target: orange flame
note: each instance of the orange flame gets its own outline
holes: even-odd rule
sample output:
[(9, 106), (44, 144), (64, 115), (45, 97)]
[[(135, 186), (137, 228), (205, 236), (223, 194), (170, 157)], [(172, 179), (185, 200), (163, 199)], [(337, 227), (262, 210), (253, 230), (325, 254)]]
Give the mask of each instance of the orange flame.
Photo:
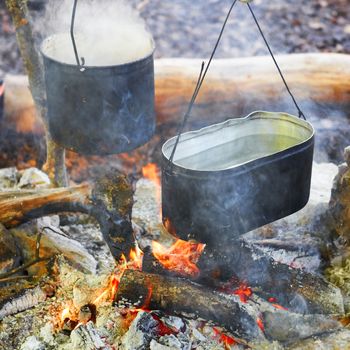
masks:
[(132, 248), (129, 254), (129, 260), (128, 267), (129, 269), (132, 268), (136, 270), (142, 270), (142, 266), (143, 258), (144, 254), (139, 247), (137, 243), (135, 247), (136, 248)]
[(261, 330), (263, 333), (265, 330), (265, 328), (263, 323), (262, 318), (258, 317), (256, 321), (258, 326)]
[(232, 345), (234, 345), (237, 343), (235, 339), (234, 338), (227, 335), (223, 333), (218, 329), (215, 327), (213, 327), (213, 330), (215, 334), (215, 338), (217, 338), (220, 342), (224, 344), (225, 348), (226, 348), (230, 349)]
[[(108, 285), (92, 303), (97, 306), (107, 301), (114, 301), (117, 293), (120, 281), (126, 269), (142, 269), (142, 263), (143, 253), (137, 245), (131, 250), (129, 255), (131, 260), (127, 261), (126, 257), (122, 254), (119, 262), (114, 273), (110, 278), (108, 282)], [(60, 314), (61, 328), (65, 320), (68, 319), (78, 321), (77, 312), (72, 303), (72, 305), (65, 307)], [(151, 298), (149, 295), (145, 303)], [(149, 292), (152, 293), (152, 291)]]
[(248, 300), (250, 296), (252, 296), (253, 293), (251, 288), (244, 283), (242, 284), (241, 284), (239, 288), (234, 291), (233, 290), (233, 294), (239, 296), (241, 302), (246, 303)]
[(273, 304), (271, 305), (278, 309), (286, 311), (288, 311), (288, 309), (278, 304)]
[(193, 242), (189, 242), (178, 239), (171, 247), (166, 247), (157, 242), (153, 241), (152, 244), (152, 248), (153, 254), (163, 267), (169, 270), (174, 271), (181, 275), (186, 276), (196, 276), (199, 274), (199, 270), (196, 264), (205, 248), (205, 244)]

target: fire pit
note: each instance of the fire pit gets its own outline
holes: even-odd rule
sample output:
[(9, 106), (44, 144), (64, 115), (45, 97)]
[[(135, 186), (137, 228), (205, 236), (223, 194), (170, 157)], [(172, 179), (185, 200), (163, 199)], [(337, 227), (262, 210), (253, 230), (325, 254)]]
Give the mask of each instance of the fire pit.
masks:
[[(153, 55), (151, 51), (139, 60), (103, 68), (88, 64), (89, 54), (73, 54), (84, 46), (71, 47), (71, 62), (44, 57), (47, 79), (39, 87), (47, 89), (48, 114), (43, 110), (46, 131), (50, 130), (49, 141), (58, 141), (63, 148), (54, 148), (58, 157), (64, 160), (63, 147), (96, 156), (89, 158), (68, 153), (69, 168), (78, 171), (87, 182), (57, 188), (46, 173), (34, 167), (19, 170), (15, 167), (0, 170), (0, 344), (8, 349), (112, 349), (135, 350), (200, 349), (204, 350), (277, 349), (316, 349), (319, 343), (330, 348), (347, 348), (350, 339), (347, 294), (347, 265), (340, 260), (346, 259), (347, 219), (350, 164), (349, 148), (344, 151), (346, 163), (338, 170), (335, 164), (313, 164), (314, 129), (298, 108), (300, 118), (285, 113), (261, 112), (223, 122), (212, 117), (210, 92), (204, 89), (204, 98), (199, 103), (206, 128), (185, 134), (180, 127), (178, 138), (167, 139), (174, 134), (179, 119), (174, 117), (185, 102), (178, 89), (176, 95), (170, 82), (185, 79), (184, 86), (193, 86), (196, 76), (183, 71), (184, 64), (179, 64), (181, 72), (169, 75), (169, 68), (156, 61), (156, 81), (158, 93), (155, 106), (159, 124), (154, 137), (142, 147), (131, 152), (103, 158), (97, 155), (133, 149), (150, 138), (154, 128), (153, 101)], [(217, 84), (209, 79), (207, 89), (215, 89), (213, 106), (232, 103), (231, 94), (217, 93), (223, 76), (227, 75), (227, 65), (218, 63)], [(204, 64), (185, 121), (189, 116), (209, 67)], [(103, 115), (101, 104), (110, 112), (105, 121), (94, 119), (95, 114)], [(86, 169), (89, 162), (95, 162), (97, 171), (92, 178)], [(302, 60), (307, 72), (313, 69), (313, 59)], [(27, 24), (21, 21), (19, 34), (28, 33)], [(119, 102), (126, 99), (129, 114), (125, 114)], [(136, 118), (131, 126), (118, 117)], [(192, 130), (202, 126), (192, 119), (189, 125)], [(326, 121), (311, 119), (316, 129)], [(117, 139), (122, 135), (129, 139), (125, 144)], [(10, 97), (12, 92), (10, 83), (6, 89)], [(316, 155), (321, 151), (316, 141)], [(163, 85), (168, 94), (164, 100)], [(102, 97), (95, 106), (95, 97)], [(173, 72), (178, 70), (173, 60)]]

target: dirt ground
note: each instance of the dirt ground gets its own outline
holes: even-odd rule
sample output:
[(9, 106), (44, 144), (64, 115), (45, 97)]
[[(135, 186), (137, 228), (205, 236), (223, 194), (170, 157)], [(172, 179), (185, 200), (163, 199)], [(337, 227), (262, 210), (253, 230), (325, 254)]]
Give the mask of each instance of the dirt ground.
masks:
[[(253, 0), (252, 5), (264, 31), (275, 53), (308, 52), (333, 52), (350, 53), (350, 0), (271, 0), (267, 1)], [(205, 58), (209, 56), (225, 16), (232, 0), (129, 0), (134, 6), (139, 8), (141, 14), (153, 34), (156, 44), (156, 57), (198, 57)], [(266, 49), (248, 10), (245, 4), (237, 2), (216, 57), (233, 57), (268, 54)], [(14, 30), (4, 4), (5, 0), (0, 1), (0, 73), (17, 73), (22, 72), (23, 68), (16, 43)], [(42, 15), (41, 5), (46, 0), (30, 0), (31, 12), (34, 19)]]

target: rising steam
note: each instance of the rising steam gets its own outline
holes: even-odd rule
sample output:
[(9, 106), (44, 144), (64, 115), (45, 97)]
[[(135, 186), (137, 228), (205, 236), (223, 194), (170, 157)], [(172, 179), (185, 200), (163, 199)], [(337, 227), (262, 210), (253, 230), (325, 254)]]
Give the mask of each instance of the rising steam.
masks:
[[(79, 56), (84, 58), (86, 66), (105, 66), (121, 64), (137, 60), (145, 57), (153, 51), (153, 40), (143, 20), (135, 10), (123, 0), (78, 0), (75, 22), (75, 35)], [(42, 49), (44, 53), (50, 57), (62, 62), (70, 64), (76, 63), (72, 44), (69, 33), (73, 4), (73, 0), (49, 0), (47, 4), (41, 32), (45, 39)]]

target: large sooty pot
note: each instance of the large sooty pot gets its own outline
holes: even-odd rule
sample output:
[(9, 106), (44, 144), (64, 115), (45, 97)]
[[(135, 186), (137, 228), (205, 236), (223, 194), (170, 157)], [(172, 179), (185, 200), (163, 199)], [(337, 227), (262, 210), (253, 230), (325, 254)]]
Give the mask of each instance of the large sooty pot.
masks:
[(64, 147), (83, 154), (94, 154), (98, 155), (120, 153), (132, 150), (145, 143), (153, 136), (155, 128), (154, 93), (154, 71), (153, 52), (139, 60), (121, 65), (109, 66), (85, 66), (82, 70), (75, 64), (68, 64), (57, 61), (47, 54), (56, 36), (46, 38), (41, 47), (44, 62), (47, 99), (49, 130), (54, 141)]
[(314, 131), (312, 125), (307, 122), (291, 115), (283, 113), (255, 112), (244, 118), (233, 119), (195, 131), (182, 134), (172, 163), (168, 163), (176, 138), (169, 139), (163, 146), (162, 201), (163, 221), (169, 219), (178, 236), (184, 239), (192, 238), (209, 245), (218, 245), (218, 242), (226, 237), (234, 238), (241, 234), (296, 212), (306, 205), (309, 197), (314, 145)]

